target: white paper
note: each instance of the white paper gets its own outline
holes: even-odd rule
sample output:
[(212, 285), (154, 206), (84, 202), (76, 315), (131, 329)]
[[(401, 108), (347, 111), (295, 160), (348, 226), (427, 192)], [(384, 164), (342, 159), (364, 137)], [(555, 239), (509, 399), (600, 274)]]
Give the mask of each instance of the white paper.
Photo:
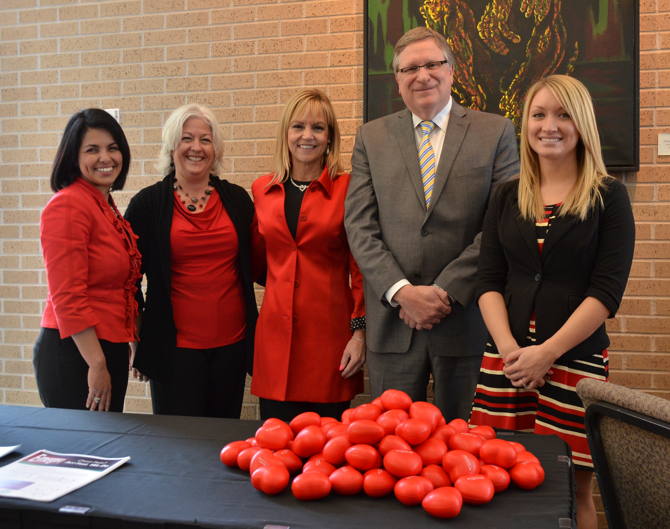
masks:
[(0, 468), (0, 496), (20, 498), (38, 501), (50, 502), (102, 477), (131, 459), (130, 457), (116, 458), (104, 458), (79, 454), (65, 454), (53, 452), (46, 450), (39, 450), (19, 460)]
[(22, 445), (18, 444), (20, 445), (8, 446), (0, 446), (0, 458), (1, 458), (11, 453), (20, 447)]

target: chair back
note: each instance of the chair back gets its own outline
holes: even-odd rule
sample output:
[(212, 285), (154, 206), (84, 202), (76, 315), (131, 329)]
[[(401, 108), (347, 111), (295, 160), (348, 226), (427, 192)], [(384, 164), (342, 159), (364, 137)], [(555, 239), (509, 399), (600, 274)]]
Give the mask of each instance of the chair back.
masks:
[(577, 386), (577, 391), (586, 409), (586, 430), (608, 523), (610, 529), (658, 528), (670, 526), (670, 401), (619, 385), (590, 379), (582, 379)]

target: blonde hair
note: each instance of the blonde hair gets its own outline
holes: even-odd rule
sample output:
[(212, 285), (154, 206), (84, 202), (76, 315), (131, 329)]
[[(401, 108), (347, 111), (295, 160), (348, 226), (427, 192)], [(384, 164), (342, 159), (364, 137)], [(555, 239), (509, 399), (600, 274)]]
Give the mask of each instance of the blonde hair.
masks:
[(602, 158), (601, 145), (592, 100), (587, 88), (578, 80), (570, 76), (557, 74), (546, 77), (533, 84), (527, 92), (524, 104), (520, 140), (520, 173), (518, 193), (518, 202), (522, 217), (528, 220), (534, 220), (542, 217), (544, 209), (540, 191), (540, 171), (538, 155), (531, 147), (528, 140), (528, 122), (531, 104), (535, 96), (541, 89), (547, 87), (570, 117), (579, 135), (576, 151), (578, 170), (578, 175), (576, 183), (559, 210), (559, 215), (574, 215), (584, 221), (592, 207), (603, 203), (601, 190), (609, 176)]
[(222, 169), (223, 145), (218, 122), (213, 112), (207, 107), (203, 105), (193, 103), (184, 105), (173, 111), (164, 124), (162, 131), (162, 143), (158, 161), (156, 165), (157, 169), (164, 175), (171, 173), (174, 169), (172, 154), (180, 142), (184, 124), (190, 118), (200, 118), (208, 124), (211, 130), (214, 150), (214, 161), (211, 169), (211, 173), (218, 176)]
[(343, 171), (340, 160), (340, 133), (333, 107), (326, 94), (317, 89), (310, 88), (300, 90), (288, 101), (284, 109), (277, 132), (274, 157), (274, 175), (272, 179), (273, 184), (287, 181), (291, 168), (291, 156), (288, 144), (288, 131), (291, 123), (295, 118), (300, 117), (308, 113), (315, 115), (322, 114), (328, 127), (328, 138), (329, 142), (324, 157), (324, 166), (328, 168), (329, 177), (334, 178)]

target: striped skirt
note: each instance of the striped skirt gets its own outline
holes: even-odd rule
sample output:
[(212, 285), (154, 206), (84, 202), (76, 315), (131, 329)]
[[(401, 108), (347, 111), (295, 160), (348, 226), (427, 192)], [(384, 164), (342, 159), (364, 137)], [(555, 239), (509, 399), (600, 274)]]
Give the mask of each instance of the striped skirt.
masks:
[(481, 366), (479, 382), (476, 389), (470, 421), (474, 425), (489, 425), (495, 428), (555, 435), (561, 438), (571, 447), (574, 466), (580, 470), (594, 470), (584, 426), (584, 407), (574, 388), (580, 379), (589, 378), (606, 381), (608, 377), (608, 355), (607, 350), (584, 359), (560, 361), (552, 366), (553, 375), (542, 388), (529, 390), (512, 386), (504, 374), (502, 357), (491, 343), (487, 343)]

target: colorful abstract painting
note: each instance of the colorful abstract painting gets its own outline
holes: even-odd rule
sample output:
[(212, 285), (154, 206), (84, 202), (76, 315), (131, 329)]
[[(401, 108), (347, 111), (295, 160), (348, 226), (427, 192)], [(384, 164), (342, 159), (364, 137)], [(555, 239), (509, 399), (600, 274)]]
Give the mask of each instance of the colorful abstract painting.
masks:
[(639, 168), (638, 49), (638, 2), (634, 0), (366, 0), (366, 45), (365, 100), (366, 120), (371, 120), (402, 108), (391, 66), (394, 42), (407, 30), (422, 24), (445, 34), (456, 60), (452, 92), (456, 100), (467, 107), (501, 114), (510, 118), (518, 128), (524, 95), (529, 86), (541, 77), (554, 73), (568, 74), (584, 82), (593, 95), (606, 164), (611, 171), (633, 171)]

